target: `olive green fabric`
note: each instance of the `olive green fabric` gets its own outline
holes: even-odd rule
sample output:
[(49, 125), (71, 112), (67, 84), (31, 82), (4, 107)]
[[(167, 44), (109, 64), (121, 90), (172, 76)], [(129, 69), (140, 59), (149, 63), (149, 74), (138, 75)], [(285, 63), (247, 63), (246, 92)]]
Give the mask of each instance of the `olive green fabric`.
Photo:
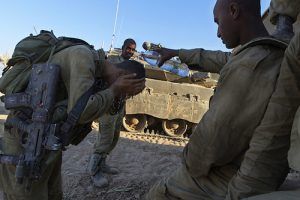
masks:
[[(291, 134), (291, 140), (290, 149), (288, 153), (288, 158), (289, 166), (293, 169), (297, 171), (300, 171), (300, 108), (298, 108), (294, 121), (294, 122)], [(300, 33), (297, 33), (291, 41), (287, 50), (286, 54), (287, 60), (286, 58), (286, 63), (290, 68), (294, 75), (293, 79), (297, 81), (298, 91), (299, 93), (300, 87), (300, 37)]]
[[(71, 47), (58, 53), (53, 56), (52, 63), (57, 64), (61, 66), (61, 77), (64, 85), (67, 90), (68, 96), (68, 112), (73, 108), (77, 101), (93, 84), (95, 79), (95, 75), (97, 70), (94, 61), (94, 56), (90, 49), (82, 45)], [(106, 112), (110, 107), (113, 101), (113, 94), (110, 89), (106, 89), (106, 90), (98, 92), (91, 96), (80, 118), (79, 123), (82, 124), (89, 122), (97, 118), (102, 114)]]
[[(278, 172), (275, 170), (277, 165), (283, 165), (286, 159), (286, 140), (284, 136), (289, 129), (293, 113), (295, 113), (295, 108), (300, 102), (299, 96), (300, 82), (300, 34), (298, 33), (291, 41), (285, 53), (285, 56), (282, 65), (281, 72), (278, 81), (278, 86), (273, 96), (279, 92), (285, 92), (286, 98), (279, 99), (283, 96), (277, 95), (277, 98), (273, 98), (273, 104), (281, 104), (282, 107), (291, 108), (290, 115), (286, 114), (279, 116), (277, 112), (277, 116), (282, 120), (274, 133), (280, 133), (277, 144), (278, 150), (271, 147), (263, 150), (277, 160), (270, 160), (270, 156), (267, 158), (262, 157), (255, 165), (264, 166), (265, 170), (262, 172), (268, 175), (274, 175), (276, 178)], [(300, 109), (298, 108), (292, 127), (290, 142), (290, 148), (288, 154), (288, 162), (290, 167), (296, 171), (300, 171), (300, 138), (299, 125)], [(300, 199), (300, 187), (298, 190), (290, 191), (283, 191), (270, 193), (268, 194), (255, 196), (250, 198), (245, 198), (248, 200), (293, 200)], [(271, 177), (262, 180), (261, 176), (255, 186), (260, 187), (264, 182), (269, 184), (272, 180)], [(245, 160), (249, 157), (247, 152), (245, 156)], [(236, 180), (237, 184), (242, 184), (237, 181)], [(279, 140), (283, 138), (283, 142)], [(263, 156), (266, 154), (261, 152)], [(285, 155), (285, 159), (281, 157)], [(275, 152), (271, 150), (277, 150)], [(282, 147), (281, 150), (278, 148)]]
[[(251, 140), (249, 149), (245, 155), (239, 171), (235, 177), (230, 181), (227, 199), (239, 199), (254, 195), (271, 192), (277, 189), (284, 180), (289, 170), (287, 158), (287, 154), (290, 144), (290, 135), (295, 114), (297, 109), (300, 104), (300, 86), (299, 82), (300, 72), (300, 64), (299, 59), (300, 51), (300, 36), (298, 33), (287, 49), (281, 66), (281, 70), (278, 79), (276, 89), (271, 98), (264, 117), (259, 126), (255, 131)], [(292, 133), (290, 157), (294, 158), (290, 160), (291, 167), (299, 171), (300, 167), (299, 151), (300, 153), (299, 138), (296, 122)]]
[(299, 200), (300, 198), (300, 190), (295, 190), (297, 191), (280, 191), (267, 194), (260, 195), (243, 199), (244, 200)]
[(205, 50), (200, 48), (198, 49), (189, 50), (181, 49), (179, 52), (179, 56), (182, 62), (187, 64), (189, 66), (195, 67), (200, 71), (205, 72), (220, 73), (220, 72), (223, 67), (228, 61), (230, 57), (231, 53), (229, 52), (215, 51)]
[[(173, 173), (170, 176), (163, 179), (154, 185), (146, 196), (146, 200), (163, 200), (167, 199), (172, 200), (209, 200), (213, 199), (216, 200), (224, 200), (224, 194), (227, 189), (228, 182), (230, 181), (231, 177), (235, 174), (237, 170), (236, 166), (232, 165), (228, 165), (223, 167), (217, 168), (213, 168), (206, 177), (202, 177), (201, 179), (193, 178), (187, 170), (185, 165), (182, 165)], [(210, 189), (213, 185), (214, 189)]]
[[(187, 169), (189, 176), (193, 178), (193, 182), (213, 199), (225, 198), (229, 181), (236, 174), (238, 170), (244, 154), (248, 147), (250, 140), (255, 129), (260, 123), (267, 108), (268, 103), (275, 87), (280, 68), (280, 64), (284, 53), (284, 49), (268, 44), (259, 44), (262, 39), (257, 39), (237, 48), (233, 54), (201, 50), (180, 50), (180, 59), (188, 64), (192, 64), (197, 65), (197, 59), (199, 68), (209, 71), (210, 63), (214, 73), (219, 71), (220, 76), (218, 85), (210, 103), (210, 107), (197, 126), (184, 150), (184, 163)], [(166, 190), (172, 194), (177, 186), (187, 189), (191, 185), (183, 185), (179, 182), (173, 182), (174, 187), (170, 188), (166, 185)], [(183, 199), (183, 193), (178, 193), (177, 197)], [(177, 176), (174, 173), (172, 177)]]
[[(233, 53), (227, 63), (223, 63), (217, 88), (210, 102), (210, 107), (201, 120), (196, 129), (193, 133), (188, 144), (185, 149), (185, 161), (189, 171), (193, 177), (199, 177), (207, 175), (211, 167), (225, 165), (233, 161), (238, 161), (242, 153), (247, 150), (250, 140), (255, 129), (259, 125), (267, 106), (270, 98), (274, 90), (284, 50), (280, 48), (270, 45), (261, 45), (251, 46), (258, 41), (252, 41), (238, 49)], [(225, 60), (223, 56), (220, 60)]]
[(94, 153), (103, 154), (108, 154), (114, 149), (117, 144), (120, 135), (120, 131), (124, 114), (124, 107), (121, 112), (116, 114), (117, 115), (111, 115), (108, 113), (105, 114), (99, 118), (99, 132), (97, 135), (96, 143), (94, 145), (94, 149), (95, 149)]
[[(53, 56), (52, 63), (60, 65), (61, 69), (61, 81), (59, 84), (59, 88), (65, 88), (65, 90), (59, 90), (59, 96), (68, 98), (67, 110), (70, 111), (82, 94), (88, 90), (93, 85), (96, 71), (100, 70), (101, 66), (96, 66), (94, 62), (95, 59), (93, 54), (90, 49), (82, 45), (68, 47)], [(43, 172), (41, 179), (33, 185), (31, 193), (25, 193), (22, 185), (16, 185), (14, 176), (15, 172), (15, 167), (11, 165), (3, 164), (0, 165), (0, 189), (4, 191), (9, 199), (37, 199), (42, 200), (51, 199), (62, 199), (61, 178), (60, 170), (61, 164), (61, 152), (52, 153), (46, 156), (44, 165), (42, 166)], [(107, 111), (111, 105), (114, 97), (112, 92), (109, 88), (103, 91), (100, 91), (90, 97), (85, 109), (81, 115), (79, 123), (84, 123), (93, 121), (99, 116)], [(3, 149), (4, 153), (18, 155), (22, 149), (19, 143), (17, 132), (13, 129), (9, 130), (6, 130), (3, 139)], [(55, 198), (53, 193), (57, 195)]]
[(297, 171), (300, 171), (300, 108), (298, 108), (294, 121), (293, 128), (291, 134), (291, 140), (290, 149), (288, 153), (288, 159), (290, 168), (291, 168)]
[(272, 0), (270, 5), (270, 9), (269, 11), (270, 15), (270, 19), (273, 24), (276, 24), (277, 20), (278, 14), (290, 16), (295, 22), (300, 11), (300, 0)]
[[(93, 148), (95, 149), (94, 153), (102, 154), (109, 154), (115, 147), (116, 146), (119, 139), (121, 126), (122, 126), (122, 120), (125, 113), (124, 106), (121, 111), (118, 113), (114, 115), (112, 115), (108, 113), (105, 114), (99, 118), (99, 133), (97, 134), (97, 138)], [(117, 55), (111, 55), (113, 56), (108, 56), (107, 60), (115, 65), (124, 61), (124, 57)]]

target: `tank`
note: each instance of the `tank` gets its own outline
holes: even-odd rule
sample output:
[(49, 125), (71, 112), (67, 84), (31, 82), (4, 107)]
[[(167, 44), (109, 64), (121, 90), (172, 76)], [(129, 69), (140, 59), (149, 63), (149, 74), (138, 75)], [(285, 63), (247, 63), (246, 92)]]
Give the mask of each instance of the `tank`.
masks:
[[(133, 132), (142, 132), (146, 130), (149, 130), (161, 133), (173, 137), (178, 137), (189, 136), (207, 110), (209, 105), (209, 100), (213, 93), (217, 77), (207, 73), (200, 74), (194, 72), (195, 76), (189, 76), (183, 77), (173, 73), (151, 65), (145, 60), (145, 54), (141, 54), (137, 53), (133, 58), (135, 60), (144, 64), (146, 72), (146, 87), (141, 93), (131, 98), (126, 101), (126, 113), (123, 119), (123, 126), (126, 131)], [(169, 61), (168, 65), (176, 65), (177, 62)], [(116, 55), (116, 50), (107, 55)]]

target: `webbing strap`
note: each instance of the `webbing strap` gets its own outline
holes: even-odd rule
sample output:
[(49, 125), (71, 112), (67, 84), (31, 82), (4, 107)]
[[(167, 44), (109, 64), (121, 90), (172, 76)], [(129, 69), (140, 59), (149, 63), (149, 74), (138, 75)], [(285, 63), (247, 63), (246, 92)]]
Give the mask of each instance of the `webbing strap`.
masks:
[(19, 160), (19, 156), (15, 156), (9, 155), (0, 154), (0, 165), (1, 163), (6, 164), (17, 165)]
[(70, 140), (69, 136), (69, 132), (74, 128), (78, 121), (81, 115), (81, 114), (85, 108), (88, 101), (90, 97), (95, 91), (96, 86), (95, 88), (96, 81), (77, 101), (75, 105), (72, 109), (68, 115), (66, 122), (62, 124), (61, 128), (61, 132), (63, 139), (64, 146), (69, 144)]

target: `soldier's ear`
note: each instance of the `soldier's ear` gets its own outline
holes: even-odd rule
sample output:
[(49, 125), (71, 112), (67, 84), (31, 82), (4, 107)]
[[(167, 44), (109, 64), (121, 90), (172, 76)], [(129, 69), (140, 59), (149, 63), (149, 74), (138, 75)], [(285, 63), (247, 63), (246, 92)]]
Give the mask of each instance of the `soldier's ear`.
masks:
[(229, 12), (233, 19), (235, 20), (239, 17), (240, 13), (240, 8), (239, 4), (235, 2), (231, 2), (229, 6)]

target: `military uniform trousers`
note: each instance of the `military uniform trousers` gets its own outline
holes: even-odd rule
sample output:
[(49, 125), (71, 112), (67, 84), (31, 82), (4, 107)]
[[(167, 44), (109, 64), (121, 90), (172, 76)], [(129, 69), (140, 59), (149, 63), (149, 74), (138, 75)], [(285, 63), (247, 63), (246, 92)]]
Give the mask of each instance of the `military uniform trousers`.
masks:
[(114, 115), (106, 114), (105, 114), (99, 118), (99, 133), (97, 134), (97, 138), (95, 143), (94, 146), (94, 153), (107, 155), (108, 154), (115, 148), (119, 139), (123, 116), (124, 116), (124, 107), (120, 112)]
[(193, 178), (189, 173), (184, 164), (168, 177), (163, 179), (152, 187), (148, 194), (146, 196), (146, 200), (180, 200), (178, 199), (187, 200), (212, 200), (210, 199), (219, 200), (224, 200), (227, 192), (228, 184), (231, 179), (236, 172), (237, 174), (237, 169), (235, 165), (231, 164), (225, 166), (217, 168), (213, 168), (210, 172), (208, 176), (204, 177), (197, 178)]
[[(16, 181), (15, 174), (16, 166), (8, 164), (0, 164), (0, 190), (5, 191), (4, 196), (4, 200), (61, 200), (63, 196), (62, 188), (61, 171), (62, 155), (61, 151), (49, 153), (42, 169), (42, 177), (40, 180), (32, 182), (31, 189), (29, 192), (25, 190), (25, 184), (20, 185)], [(4, 154), (11, 155), (19, 155), (22, 149), (19, 143), (18, 135), (17, 130), (13, 128), (14, 129), (9, 130), (5, 130), (3, 140), (3, 150)], [(26, 179), (24, 179), (24, 183), (26, 183)]]
[(293, 191), (282, 191), (274, 192), (267, 194), (260, 195), (244, 199), (245, 200), (299, 200), (300, 198), (300, 189)]

